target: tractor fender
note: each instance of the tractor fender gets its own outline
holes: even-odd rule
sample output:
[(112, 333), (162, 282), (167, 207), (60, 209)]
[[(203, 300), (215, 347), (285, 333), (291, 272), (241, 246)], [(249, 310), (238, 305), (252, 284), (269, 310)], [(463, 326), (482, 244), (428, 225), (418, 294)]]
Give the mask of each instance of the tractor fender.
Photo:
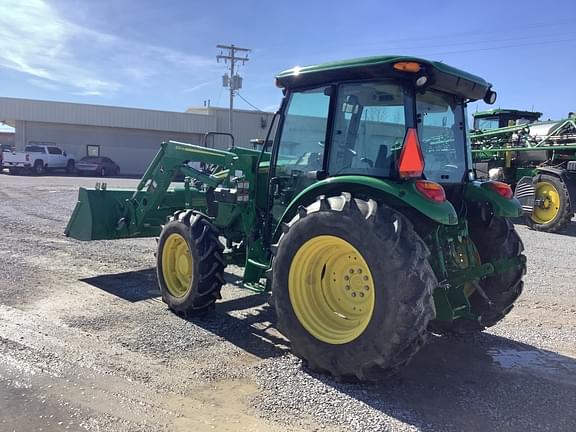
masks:
[(464, 193), (465, 200), (472, 202), (488, 203), (491, 207), (495, 215), (501, 217), (508, 217), (513, 218), (522, 216), (522, 206), (520, 202), (516, 197), (508, 198), (499, 195), (490, 185), (491, 181), (474, 181), (472, 182), (466, 183)]
[(406, 181), (402, 182), (359, 176), (340, 176), (319, 181), (311, 185), (298, 194), (291, 202), (284, 212), (279, 222), (288, 222), (296, 213), (299, 206), (311, 204), (319, 195), (330, 195), (345, 192), (356, 193), (382, 200), (392, 207), (397, 208), (407, 206), (418, 211), (425, 216), (440, 224), (449, 225), (456, 225), (458, 221), (457, 213), (451, 203), (447, 201), (441, 203), (432, 201), (424, 197), (416, 188), (413, 181)]
[(549, 167), (536, 167), (536, 173), (534, 177), (534, 183), (540, 182), (541, 174), (546, 174), (554, 176), (559, 178), (566, 186), (570, 200), (571, 211), (576, 213), (576, 171), (571, 171), (559, 168)]

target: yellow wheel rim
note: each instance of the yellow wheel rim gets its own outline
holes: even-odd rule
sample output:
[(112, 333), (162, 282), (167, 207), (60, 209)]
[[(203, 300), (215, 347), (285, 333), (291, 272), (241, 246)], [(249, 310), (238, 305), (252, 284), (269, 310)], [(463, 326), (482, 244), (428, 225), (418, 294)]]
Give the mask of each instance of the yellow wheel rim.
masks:
[(169, 235), (164, 244), (162, 251), (162, 272), (166, 286), (170, 294), (175, 297), (182, 297), (187, 293), (190, 288), (192, 279), (193, 259), (190, 252), (189, 246), (184, 237), (176, 233)]
[(294, 257), (289, 272), (289, 296), (294, 311), (299, 321), (308, 332), (317, 339), (330, 344), (344, 344), (352, 341), (363, 333), (371, 320), (375, 303), (375, 293), (373, 277), (365, 260), (356, 248), (346, 241), (334, 236), (324, 235), (312, 238), (301, 246)]
[(558, 214), (560, 209), (560, 196), (559, 192), (553, 184), (546, 182), (540, 182), (536, 184), (535, 197), (540, 203), (540, 205), (534, 208), (532, 216), (533, 221), (540, 224), (545, 224), (554, 220)]

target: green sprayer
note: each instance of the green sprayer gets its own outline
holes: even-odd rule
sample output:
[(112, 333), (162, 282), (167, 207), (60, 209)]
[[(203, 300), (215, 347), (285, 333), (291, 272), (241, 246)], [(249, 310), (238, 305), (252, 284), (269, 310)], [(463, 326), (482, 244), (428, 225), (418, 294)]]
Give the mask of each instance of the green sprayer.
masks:
[(554, 121), (538, 121), (542, 114), (538, 112), (507, 109), (494, 109), (486, 111), (474, 113), (474, 128), (471, 134), (474, 163), (478, 176), (507, 183), (511, 185), (517, 198), (521, 202), (527, 224), (535, 230), (549, 232), (559, 232), (570, 223), (576, 210), (576, 114), (570, 113), (566, 119)]

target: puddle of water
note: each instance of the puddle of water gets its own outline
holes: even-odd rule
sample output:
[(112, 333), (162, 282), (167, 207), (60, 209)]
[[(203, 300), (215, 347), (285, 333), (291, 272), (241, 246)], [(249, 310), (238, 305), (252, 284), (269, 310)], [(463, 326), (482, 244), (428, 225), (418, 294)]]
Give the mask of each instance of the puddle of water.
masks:
[(220, 382), (195, 390), (191, 396), (187, 397), (180, 396), (168, 398), (167, 405), (171, 411), (177, 413), (177, 417), (171, 426), (173, 431), (203, 431), (210, 430), (216, 432), (235, 432), (239, 431), (262, 432), (274, 432), (301, 431), (298, 429), (288, 428), (274, 424), (248, 413), (247, 400), (259, 391), (256, 384), (246, 381), (229, 380)]
[(503, 369), (511, 369), (528, 372), (536, 373), (540, 375), (553, 376), (562, 379), (573, 378), (576, 374), (576, 359), (558, 354), (534, 349), (525, 349), (509, 347), (503, 348), (493, 348), (487, 351), (496, 364)]

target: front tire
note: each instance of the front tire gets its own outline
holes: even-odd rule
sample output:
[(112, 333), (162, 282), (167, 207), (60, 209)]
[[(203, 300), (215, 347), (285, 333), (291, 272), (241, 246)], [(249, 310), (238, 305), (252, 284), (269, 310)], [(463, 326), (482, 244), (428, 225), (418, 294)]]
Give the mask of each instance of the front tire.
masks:
[(157, 275), (163, 300), (169, 308), (179, 313), (190, 314), (200, 311), (213, 308), (215, 301), (221, 298), (220, 292), (225, 280), (223, 276), (225, 264), (223, 256), (223, 246), (218, 239), (217, 231), (206, 217), (192, 210), (177, 212), (163, 229), (159, 237), (157, 253)]
[(364, 201), (345, 193), (340, 196), (319, 199), (307, 207), (300, 207), (298, 213), (285, 228), (285, 232), (280, 238), (272, 268), (272, 290), (280, 331), (290, 339), (293, 352), (304, 360), (312, 370), (328, 373), (342, 380), (377, 380), (389, 375), (408, 362), (423, 344), (427, 335), (426, 327), (435, 314), (431, 291), (438, 285), (428, 259), (428, 250), (407, 219), (396, 211), (373, 200)]

